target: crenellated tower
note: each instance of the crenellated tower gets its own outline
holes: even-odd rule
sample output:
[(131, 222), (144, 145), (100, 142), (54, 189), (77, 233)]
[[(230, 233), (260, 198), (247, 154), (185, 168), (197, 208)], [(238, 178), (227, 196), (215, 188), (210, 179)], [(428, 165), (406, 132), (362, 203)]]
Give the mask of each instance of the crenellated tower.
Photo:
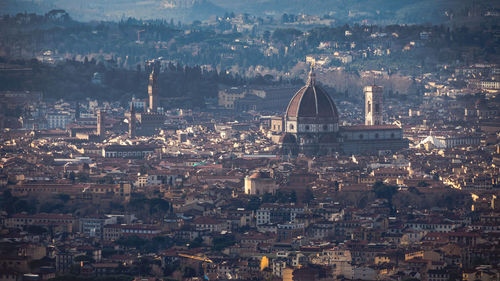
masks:
[(149, 99), (149, 111), (152, 112), (157, 112), (158, 107), (159, 103), (158, 86), (158, 78), (160, 70), (160, 65), (158, 61), (154, 62), (152, 71), (149, 77), (148, 91)]

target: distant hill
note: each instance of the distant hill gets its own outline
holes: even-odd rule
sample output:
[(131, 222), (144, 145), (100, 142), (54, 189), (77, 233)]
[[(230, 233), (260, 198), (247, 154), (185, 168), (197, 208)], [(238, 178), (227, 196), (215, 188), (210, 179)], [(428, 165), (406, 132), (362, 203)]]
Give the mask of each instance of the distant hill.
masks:
[(117, 21), (124, 18), (133, 17), (139, 19), (153, 19), (180, 20), (184, 22), (189, 22), (206, 19), (214, 15), (223, 15), (226, 10), (213, 4), (213, 3), (207, 0), (101, 0), (45, 0), (41, 1), (25, 0), (0, 0), (0, 13), (16, 14), (25, 12), (42, 14), (54, 9), (63, 9), (67, 11), (73, 19), (82, 21), (103, 20)]
[(301, 13), (321, 16), (328, 15), (336, 19), (339, 24), (362, 22), (370, 24), (400, 24), (429, 23), (438, 24), (447, 22), (454, 17), (450, 15), (466, 15), (471, 11), (481, 11), (500, 8), (500, 1), (484, 0), (335, 0), (104, 0), (2, 0), (0, 4), (0, 11), (12, 14), (23, 12), (45, 13), (52, 9), (64, 9), (75, 19), (84, 21), (97, 20), (119, 20), (123, 18), (134, 17), (140, 19), (171, 19), (189, 22), (196, 20), (203, 20), (215, 15), (222, 16), (225, 12), (246, 13), (258, 16), (264, 16), (269, 15), (280, 16), (284, 13), (295, 14)]
[(241, 12), (245, 12), (256, 15), (280, 15), (284, 13), (298, 14), (301, 13), (321, 16), (329, 14), (342, 22), (347, 23), (359, 22), (366, 19), (369, 24), (401, 24), (424, 23), (432, 23), (437, 24), (449, 21), (449, 15), (463, 13), (474, 4), (477, 11), (480, 11), (488, 8), (495, 9), (500, 8), (500, 1), (488, 0), (477, 0), (473, 1), (469, 0), (238, 0), (210, 0), (215, 4), (228, 10)]

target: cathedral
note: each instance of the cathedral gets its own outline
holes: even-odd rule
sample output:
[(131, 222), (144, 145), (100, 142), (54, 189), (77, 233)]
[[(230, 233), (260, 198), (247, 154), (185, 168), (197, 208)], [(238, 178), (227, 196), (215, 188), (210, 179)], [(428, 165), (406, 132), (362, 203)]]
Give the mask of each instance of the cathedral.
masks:
[(285, 155), (294, 156), (301, 154), (308, 156), (320, 156), (338, 154), (376, 154), (392, 152), (408, 147), (408, 141), (403, 138), (403, 129), (396, 125), (383, 124), (382, 119), (383, 107), (382, 100), (383, 88), (376, 86), (365, 86), (365, 125), (339, 126), (339, 117), (336, 105), (330, 96), (316, 81), (314, 70), (311, 69), (307, 83), (291, 99), (282, 120), (283, 128), (283, 133), (280, 140), (281, 153)]

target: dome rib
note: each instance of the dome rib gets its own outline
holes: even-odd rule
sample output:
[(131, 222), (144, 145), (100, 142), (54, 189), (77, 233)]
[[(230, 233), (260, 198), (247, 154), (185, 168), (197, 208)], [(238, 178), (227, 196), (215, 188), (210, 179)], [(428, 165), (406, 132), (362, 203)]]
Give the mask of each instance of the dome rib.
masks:
[(338, 113), (335, 104), (327, 92), (319, 86), (308, 84), (301, 88), (292, 98), (287, 107), (286, 117), (298, 118), (299, 117), (328, 118), (334, 118), (338, 121)]

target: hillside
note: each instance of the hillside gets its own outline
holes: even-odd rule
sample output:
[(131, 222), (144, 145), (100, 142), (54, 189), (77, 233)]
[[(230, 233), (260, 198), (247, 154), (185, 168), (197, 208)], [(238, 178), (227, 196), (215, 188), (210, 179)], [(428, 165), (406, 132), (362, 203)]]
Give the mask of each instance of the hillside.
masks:
[(178, 20), (188, 23), (197, 20), (204, 20), (216, 15), (221, 16), (226, 12), (247, 13), (258, 16), (280, 16), (284, 13), (295, 14), (306, 14), (322, 16), (327, 15), (336, 19), (339, 24), (365, 23), (370, 24), (412, 24), (425, 23), (440, 24), (470, 16), (469, 11), (478, 11), (478, 17), (482, 11), (500, 9), (499, 1), (479, 0), (473, 2), (464, 0), (307, 0), (165, 0), (105, 0), (46, 0), (42, 1), (24, 0), (5, 0), (0, 2), (0, 10), (5, 13), (14, 14), (21, 12), (45, 13), (52, 9), (63, 9), (68, 11), (71, 17), (81, 21), (102, 20), (111, 20), (115, 21), (126, 18)]

